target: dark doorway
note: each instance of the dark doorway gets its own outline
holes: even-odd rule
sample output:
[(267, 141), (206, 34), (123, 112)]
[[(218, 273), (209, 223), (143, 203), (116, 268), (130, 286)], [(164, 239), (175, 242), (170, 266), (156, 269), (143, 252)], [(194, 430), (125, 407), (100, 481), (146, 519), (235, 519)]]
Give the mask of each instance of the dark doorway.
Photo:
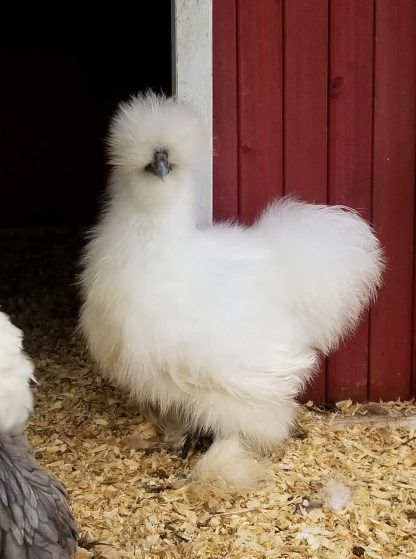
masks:
[(102, 5), (96, 14), (62, 8), (58, 14), (49, 8), (44, 14), (37, 8), (29, 14), (26, 7), (13, 14), (2, 14), (0, 49), (1, 86), (0, 91), (0, 166), (1, 188), (0, 227), (14, 227), (89, 224), (96, 213), (97, 199), (104, 186), (106, 173), (104, 140), (110, 117), (118, 102), (141, 90), (148, 88), (171, 93), (171, 39), (170, 0), (153, 0), (137, 3), (137, 12), (130, 12), (120, 5)]
[(107, 175), (105, 144), (109, 120), (118, 103), (133, 94), (149, 88), (169, 94), (171, 90), (171, 29), (170, 0), (137, 1), (135, 12), (130, 5), (103, 4), (94, 12), (59, 3), (59, 7), (20, 4), (2, 9), (0, 24), (0, 67), (1, 71), (0, 112), (0, 306), (24, 332), (26, 346), (31, 356), (49, 360), (56, 345), (70, 347), (79, 307), (76, 279), (85, 230), (95, 221)]

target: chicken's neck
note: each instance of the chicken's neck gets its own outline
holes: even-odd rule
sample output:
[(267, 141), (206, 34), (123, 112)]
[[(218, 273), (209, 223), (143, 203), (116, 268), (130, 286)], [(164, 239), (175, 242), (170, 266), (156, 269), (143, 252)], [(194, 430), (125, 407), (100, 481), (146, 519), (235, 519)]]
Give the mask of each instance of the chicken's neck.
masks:
[(124, 215), (129, 227), (133, 226), (140, 235), (148, 238), (166, 240), (170, 243), (178, 242), (186, 239), (194, 234), (196, 227), (195, 213), (193, 201), (190, 197), (181, 193), (176, 193), (176, 196), (170, 196), (169, 200), (161, 201), (155, 201), (149, 200), (148, 203), (140, 205), (123, 195), (118, 195), (113, 199), (112, 208), (117, 216)]

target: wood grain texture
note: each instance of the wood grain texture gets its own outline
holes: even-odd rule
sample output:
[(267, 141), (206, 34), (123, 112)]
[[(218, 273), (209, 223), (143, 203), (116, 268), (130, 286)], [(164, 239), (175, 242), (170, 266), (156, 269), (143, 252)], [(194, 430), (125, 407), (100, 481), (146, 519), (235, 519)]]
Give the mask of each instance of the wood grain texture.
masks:
[(283, 194), (282, 120), (282, 0), (263, 0), (257, 3), (250, 0), (237, 0), (238, 74), (239, 112), (238, 116), (239, 132), (239, 218), (246, 223), (252, 222), (259, 213), (271, 199)]
[(238, 105), (237, 90), (237, 27), (236, 0), (213, 0), (213, 102), (214, 106), (213, 125), (214, 160), (213, 173), (213, 204), (214, 220), (234, 219), (238, 217), (238, 169), (237, 146), (237, 109)]
[[(330, 15), (329, 72), (329, 119), (328, 202), (332, 204), (343, 204), (358, 210), (364, 218), (371, 219), (372, 161), (372, 132), (374, 0), (338, 0), (331, 3)], [(327, 365), (327, 397), (330, 402), (350, 398), (355, 401), (365, 401), (367, 397), (369, 323), (367, 314), (352, 339), (343, 344), (339, 350), (329, 358)]]
[(251, 223), (272, 198), (292, 192), (309, 201), (346, 204), (359, 210), (364, 217), (372, 221), (386, 251), (388, 262), (385, 284), (369, 317), (365, 317), (352, 339), (327, 361), (326, 381), (322, 373), (306, 396), (318, 403), (326, 397), (327, 401), (408, 398), (412, 392), (412, 351), (413, 355), (413, 392), (416, 396), (416, 348), (415, 251), (416, 4), (414, 0), (274, 0), (214, 0), (214, 70), (215, 76), (214, 92), (217, 159), (215, 174), (215, 213), (220, 219), (239, 216), (244, 223)]
[(372, 400), (400, 398), (408, 398), (411, 393), (412, 315), (413, 287), (415, 161), (415, 111), (416, 89), (415, 77), (416, 59), (416, 2), (412, 0), (402, 0), (395, 2), (387, 0), (377, 0), (376, 5), (374, 132), (373, 182), (373, 220), (385, 248), (388, 261), (388, 271), (385, 276), (385, 283), (371, 317), (370, 348), (370, 396)]
[(327, 0), (285, 0), (284, 8), (284, 194), (296, 194), (310, 202), (327, 203), (327, 116), (328, 4)]

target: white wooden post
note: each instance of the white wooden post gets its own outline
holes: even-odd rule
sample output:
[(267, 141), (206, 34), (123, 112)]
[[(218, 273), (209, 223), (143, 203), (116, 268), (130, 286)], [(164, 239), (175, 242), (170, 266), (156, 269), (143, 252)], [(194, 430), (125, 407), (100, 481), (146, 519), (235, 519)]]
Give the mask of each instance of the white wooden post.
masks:
[(191, 103), (205, 121), (207, 131), (211, 139), (205, 163), (200, 175), (200, 189), (198, 193), (199, 221), (201, 225), (206, 225), (212, 222), (212, 195), (213, 191), (212, 178), (212, 21), (212, 0), (172, 0), (172, 58), (173, 80), (173, 92), (178, 98)]

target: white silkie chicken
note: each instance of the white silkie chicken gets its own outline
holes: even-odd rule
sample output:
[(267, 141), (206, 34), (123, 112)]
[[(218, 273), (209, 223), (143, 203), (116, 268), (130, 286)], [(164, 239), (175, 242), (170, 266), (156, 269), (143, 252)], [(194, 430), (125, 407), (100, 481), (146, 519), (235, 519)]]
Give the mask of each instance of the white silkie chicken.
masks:
[(316, 369), (320, 356), (336, 348), (341, 338), (353, 330), (365, 308), (370, 304), (380, 283), (383, 265), (380, 245), (370, 226), (356, 213), (345, 208), (301, 203), (288, 199), (270, 205), (251, 228), (226, 223), (199, 230), (196, 224), (194, 199), (198, 188), (198, 168), (204, 153), (204, 134), (199, 120), (189, 107), (173, 99), (148, 94), (121, 105), (112, 123), (109, 141), (112, 169), (107, 202), (97, 226), (93, 230), (84, 255), (81, 282), (83, 298), (80, 325), (92, 355), (108, 378), (128, 391), (138, 402), (183, 425), (182, 431), (213, 432), (214, 444), (196, 467), (193, 475), (202, 478), (222, 476), (235, 485), (249, 485), (253, 480), (249, 450), (262, 451), (272, 449), (287, 437), (296, 417), (295, 398)]
[(33, 409), (33, 399), (29, 381), (33, 378), (34, 367), (32, 361), (24, 354), (22, 340), (23, 335), (20, 329), (14, 325), (6, 314), (0, 311), (0, 433), (6, 433), (23, 428)]
[(0, 311), (0, 559), (70, 559), (74, 557), (78, 538), (77, 529), (69, 506), (67, 493), (61, 483), (39, 467), (32, 452), (25, 433), (25, 424), (33, 409), (33, 399), (29, 383), (34, 369), (32, 361), (25, 355), (22, 345), (23, 332), (14, 326), (7, 315)]

